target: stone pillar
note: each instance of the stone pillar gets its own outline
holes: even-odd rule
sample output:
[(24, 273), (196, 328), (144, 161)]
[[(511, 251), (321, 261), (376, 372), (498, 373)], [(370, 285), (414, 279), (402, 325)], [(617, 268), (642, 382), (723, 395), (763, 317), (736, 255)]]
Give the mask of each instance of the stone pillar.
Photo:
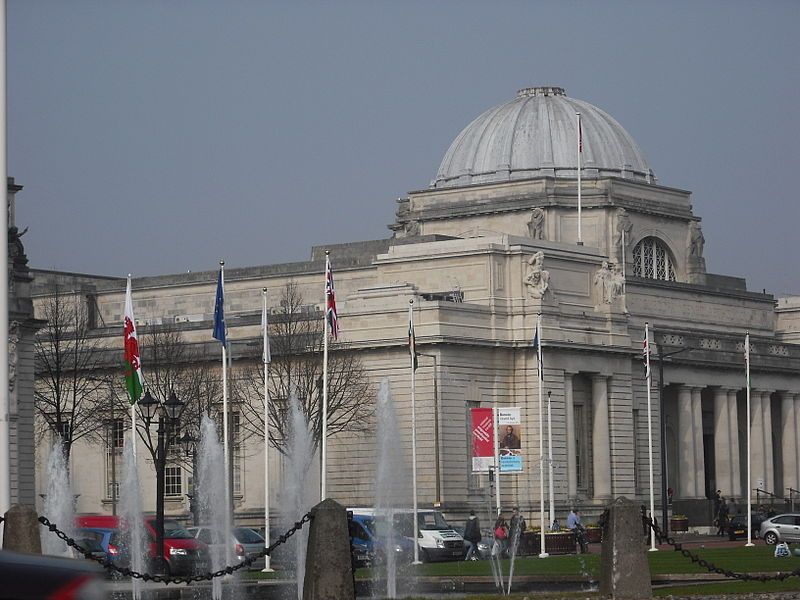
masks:
[(702, 388), (698, 387), (692, 387), (692, 414), (695, 454), (695, 498), (701, 498), (705, 497), (705, 458), (704, 454), (703, 431), (702, 413), (701, 394)]
[(568, 487), (568, 498), (571, 499), (577, 497), (577, 472), (576, 449), (573, 394), (573, 374), (565, 371), (564, 376), (565, 415), (566, 425), (567, 463)]
[(678, 471), (679, 497), (684, 498), (693, 498), (696, 493), (694, 434), (693, 429), (693, 416), (691, 388), (681, 384), (678, 388), (678, 440), (679, 444), (678, 453)]
[(797, 472), (797, 451), (795, 405), (794, 393), (784, 391), (781, 395), (781, 440), (783, 475), (782, 488), (789, 488), (798, 489)]
[(608, 514), (603, 530), (603, 538), (601, 550), (600, 579), (600, 596), (617, 600), (636, 600), (652, 598), (651, 576), (646, 553), (646, 546), (643, 542), (642, 519), (638, 508), (632, 501), (624, 497), (619, 497), (608, 508)]
[[(797, 441), (796, 447), (797, 451), (797, 459), (796, 466), (797, 464), (796, 481), (800, 487), (800, 393), (794, 391), (793, 395), (794, 399), (795, 429), (795, 433)], [(799, 487), (795, 489), (800, 489)]]
[(764, 471), (765, 475), (765, 490), (774, 493), (774, 472), (773, 449), (773, 439), (771, 411), (771, 401), (770, 397), (771, 393), (768, 391), (761, 391), (762, 400), (763, 420), (764, 461), (765, 467)]
[(313, 507), (306, 556), (306, 565), (302, 596), (303, 600), (338, 600), (355, 597), (353, 576), (351, 564), (350, 544), (346, 509), (332, 499), (327, 499)]
[(738, 414), (737, 391), (732, 389), (728, 391), (728, 414), (730, 429), (729, 445), (730, 451), (731, 481), (731, 494), (736, 498), (741, 498), (742, 494), (740, 452), (739, 454), (740, 442), (739, 437)]
[(3, 543), (3, 550), (32, 554), (41, 554), (41, 529), (36, 512), (32, 506), (13, 504), (4, 516)]
[(593, 444), (593, 478), (594, 498), (599, 499), (610, 499), (612, 494), (611, 483), (612, 479), (611, 474), (610, 439), (608, 408), (608, 378), (604, 375), (592, 375)]
[(729, 417), (728, 392), (727, 388), (716, 388), (714, 392), (714, 436), (715, 458), (716, 488), (720, 490), (725, 497), (731, 496), (733, 492), (730, 450), (731, 446), (730, 440), (731, 432)]
[[(751, 441), (751, 481), (753, 490), (758, 487), (758, 480), (766, 481), (764, 456), (763, 421), (763, 412), (760, 392), (751, 389), (750, 400), (750, 405), (751, 420), (750, 425)], [(747, 494), (753, 495), (752, 489), (745, 492)]]

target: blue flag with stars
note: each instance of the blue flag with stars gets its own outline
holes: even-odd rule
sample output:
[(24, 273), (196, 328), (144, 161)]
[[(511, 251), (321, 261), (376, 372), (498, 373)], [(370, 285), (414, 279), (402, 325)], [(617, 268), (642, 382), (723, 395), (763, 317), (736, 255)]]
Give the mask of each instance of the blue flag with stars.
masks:
[(226, 327), (224, 313), (224, 282), (222, 269), (219, 270), (218, 281), (215, 304), (213, 338), (219, 341), (224, 345), (226, 345)]

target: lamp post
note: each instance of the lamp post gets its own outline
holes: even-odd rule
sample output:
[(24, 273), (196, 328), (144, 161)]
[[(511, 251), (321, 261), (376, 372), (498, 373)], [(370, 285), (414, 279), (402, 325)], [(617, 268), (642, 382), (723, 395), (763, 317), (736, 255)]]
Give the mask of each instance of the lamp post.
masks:
[(148, 430), (154, 419), (158, 414), (157, 448), (155, 462), (157, 488), (156, 493), (156, 542), (158, 567), (162, 569), (166, 564), (164, 557), (164, 504), (165, 482), (166, 452), (165, 438), (167, 431), (167, 425), (175, 425), (184, 403), (179, 400), (173, 390), (165, 402), (161, 403), (154, 399), (148, 390), (138, 404), (144, 420), (145, 426)]
[(187, 431), (178, 441), (184, 450), (186, 457), (191, 457), (192, 463), (192, 494), (186, 494), (190, 504), (190, 511), (192, 514), (193, 525), (199, 525), (199, 513), (196, 498), (195, 488), (197, 484), (197, 446), (199, 442), (199, 438), (191, 434)]
[[(660, 441), (661, 463), (661, 491), (662, 513), (662, 529), (665, 536), (669, 534), (668, 506), (667, 487), (668, 487), (667, 476), (666, 420), (664, 389), (663, 364), (663, 359), (691, 350), (693, 348), (686, 347), (667, 353), (662, 352), (662, 344), (657, 342), (656, 343), (657, 358), (659, 367), (659, 399), (660, 421)], [(653, 327), (653, 339), (657, 341), (656, 331)]]

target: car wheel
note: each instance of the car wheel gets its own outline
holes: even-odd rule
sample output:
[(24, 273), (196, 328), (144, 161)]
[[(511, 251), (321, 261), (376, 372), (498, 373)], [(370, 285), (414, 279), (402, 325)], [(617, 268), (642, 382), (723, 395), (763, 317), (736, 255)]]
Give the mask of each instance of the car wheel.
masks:
[(778, 537), (776, 533), (771, 531), (770, 531), (765, 534), (764, 539), (765, 543), (768, 545), (775, 545), (778, 541)]
[(427, 563), (431, 562), (431, 558), (427, 550), (423, 548), (422, 550), (421, 548), (421, 553), (420, 557), (421, 561)]

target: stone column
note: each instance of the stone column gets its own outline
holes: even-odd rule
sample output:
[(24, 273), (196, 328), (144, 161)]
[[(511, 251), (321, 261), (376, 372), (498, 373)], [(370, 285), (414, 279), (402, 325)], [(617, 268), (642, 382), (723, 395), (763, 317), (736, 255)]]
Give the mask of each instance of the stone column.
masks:
[(765, 490), (774, 493), (774, 471), (773, 448), (773, 439), (770, 396), (772, 392), (762, 390), (761, 395), (762, 399), (763, 421), (764, 434), (763, 435), (764, 446), (765, 484)]
[(566, 432), (567, 456), (568, 494), (569, 499), (577, 497), (577, 478), (575, 428), (574, 419), (573, 386), (573, 374), (565, 371), (564, 376), (564, 385)]
[(781, 392), (781, 439), (783, 480), (782, 485), (784, 489), (789, 487), (797, 489), (797, 460), (795, 407), (794, 396), (791, 392)]
[(702, 388), (698, 387), (692, 387), (692, 398), (693, 426), (695, 453), (695, 497), (700, 498), (705, 497), (705, 474), (703, 432), (701, 394)]
[[(798, 484), (800, 487), (800, 393), (796, 392), (793, 392), (794, 404), (795, 426), (795, 433), (797, 441), (796, 448), (797, 455), (796, 464), (797, 468), (795, 476)], [(794, 489), (800, 489), (799, 486)]]
[(730, 429), (729, 443), (730, 451), (731, 481), (731, 494), (736, 498), (741, 498), (742, 494), (740, 452), (738, 417), (737, 390), (732, 389), (728, 391), (728, 414)]
[(693, 416), (691, 388), (681, 384), (678, 388), (678, 439), (679, 443), (678, 454), (678, 476), (679, 494), (681, 498), (691, 498), (695, 496), (696, 492), (694, 435), (693, 428)]
[(612, 498), (611, 474), (610, 438), (608, 408), (608, 378), (604, 375), (592, 375), (593, 441), (593, 476), (594, 498), (599, 499), (608, 499)]
[(731, 457), (729, 453), (731, 432), (729, 416), (728, 397), (728, 390), (724, 388), (716, 388), (714, 392), (714, 436), (715, 458), (716, 488), (720, 490), (725, 497), (731, 496), (733, 492), (731, 462)]
[[(764, 456), (763, 419), (763, 412), (760, 392), (751, 389), (750, 400), (750, 405), (751, 420), (750, 424), (751, 440), (751, 453), (750, 460), (752, 489), (758, 488), (758, 479), (766, 481)], [(753, 496), (753, 489), (744, 492)]]

